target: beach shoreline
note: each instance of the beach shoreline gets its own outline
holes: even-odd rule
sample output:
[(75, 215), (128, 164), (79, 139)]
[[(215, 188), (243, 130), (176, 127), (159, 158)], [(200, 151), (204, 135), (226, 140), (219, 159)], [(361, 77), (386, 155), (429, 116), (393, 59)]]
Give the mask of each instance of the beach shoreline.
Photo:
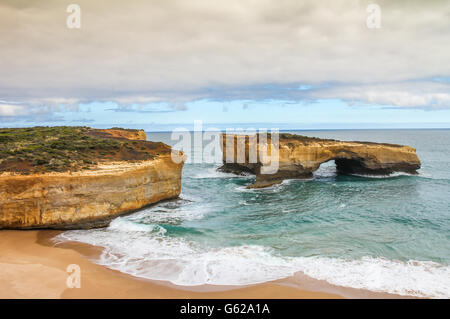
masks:
[[(97, 264), (92, 261), (101, 254), (103, 248), (75, 242), (56, 244), (51, 240), (61, 231), (43, 230), (16, 231), (12, 230), (2, 230), (0, 236), (0, 298), (114, 298), (169, 298), (178, 299), (189, 298), (193, 299), (206, 298), (218, 299), (229, 298), (243, 299), (248, 298), (323, 299), (356, 298), (407, 298), (402, 296), (334, 286), (322, 281), (316, 280), (300, 274), (288, 278), (265, 283), (246, 286), (221, 286), (205, 285), (192, 287), (188, 286), (179, 286), (166, 282), (162, 282), (138, 278)], [(68, 288), (66, 282), (69, 275), (66, 268), (71, 264), (79, 265), (81, 272), (81, 288)]]

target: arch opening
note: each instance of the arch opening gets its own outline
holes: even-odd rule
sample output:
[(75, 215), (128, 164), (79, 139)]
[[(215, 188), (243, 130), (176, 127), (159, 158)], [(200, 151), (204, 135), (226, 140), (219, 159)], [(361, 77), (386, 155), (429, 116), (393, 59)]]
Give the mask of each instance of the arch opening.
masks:
[(334, 158), (321, 163), (317, 169), (312, 173), (314, 177), (320, 179), (325, 178), (325, 179), (329, 178), (333, 178), (337, 176), (337, 174), (338, 174)]
[(344, 175), (355, 174), (365, 174), (370, 173), (370, 169), (369, 169), (364, 165), (364, 161), (362, 159), (358, 159), (350, 158), (352, 159), (342, 158), (336, 158), (334, 160), (336, 164), (336, 171), (340, 174)]
[(378, 169), (376, 170), (368, 168), (365, 164), (363, 159), (353, 158), (333, 158), (321, 163), (318, 169), (314, 172), (314, 176), (329, 177), (340, 175), (360, 175), (387, 175), (391, 173), (391, 171), (387, 169)]

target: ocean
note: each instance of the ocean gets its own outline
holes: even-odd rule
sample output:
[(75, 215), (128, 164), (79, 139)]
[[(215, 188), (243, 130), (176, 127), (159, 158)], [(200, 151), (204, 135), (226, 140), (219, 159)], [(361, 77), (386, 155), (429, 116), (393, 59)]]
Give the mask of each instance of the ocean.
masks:
[[(251, 176), (237, 176), (216, 171), (218, 164), (184, 164), (181, 199), (164, 202), (112, 221), (109, 227), (102, 229), (67, 231), (58, 236), (57, 241), (76, 241), (104, 247), (102, 255), (96, 262), (110, 268), (139, 277), (167, 281), (178, 285), (191, 286), (207, 284), (216, 285), (246, 285), (288, 277), (298, 272), (336, 285), (411, 296), (438, 298), (450, 298), (450, 130), (326, 130), (322, 131), (289, 131), (292, 133), (323, 138), (394, 143), (414, 146), (423, 165), (418, 175), (396, 174), (384, 177), (337, 175), (334, 162), (323, 163), (311, 180), (290, 180), (265, 189), (245, 189), (255, 179)], [(148, 139), (174, 145), (169, 133), (147, 133)]]

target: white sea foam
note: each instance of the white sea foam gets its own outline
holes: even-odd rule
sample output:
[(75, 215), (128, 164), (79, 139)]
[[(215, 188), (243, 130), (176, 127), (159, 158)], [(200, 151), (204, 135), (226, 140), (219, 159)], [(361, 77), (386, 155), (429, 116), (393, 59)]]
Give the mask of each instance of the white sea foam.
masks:
[(239, 186), (235, 187), (233, 186), (232, 190), (238, 192), (258, 192), (273, 193), (277, 193), (282, 191), (285, 187), (286, 186), (291, 184), (292, 182), (297, 181), (302, 182), (314, 180), (311, 178), (307, 178), (305, 179), (286, 179), (284, 180), (280, 183), (271, 185), (267, 187), (259, 188), (247, 188), (248, 185)]
[(333, 165), (329, 164), (332, 162), (327, 162), (329, 163), (323, 164), (314, 172), (313, 171), (314, 178), (318, 179), (323, 178), (329, 178), (336, 177), (337, 173), (336, 168), (334, 164)]
[[(181, 221), (189, 221), (201, 219), (207, 214), (209, 210), (208, 205), (205, 204), (200, 207), (196, 206), (194, 210), (191, 205), (196, 203), (198, 199), (181, 194), (179, 201), (177, 200), (160, 203), (150, 208), (144, 209), (126, 218), (128, 220), (137, 222), (144, 220), (148, 224), (154, 224), (165, 223), (170, 224), (177, 223)], [(110, 225), (110, 227), (116, 221), (114, 220)]]
[(427, 261), (419, 261), (411, 260), (407, 262), (398, 261), (381, 258), (366, 257), (356, 260), (345, 260), (337, 258), (308, 257), (306, 258), (296, 258), (296, 263), (301, 271), (313, 278), (325, 280), (336, 285), (356, 288), (367, 289), (372, 291), (383, 292), (421, 297), (442, 298), (450, 298), (450, 267)]
[(350, 175), (361, 177), (379, 179), (384, 179), (395, 178), (401, 176), (420, 176), (420, 175), (405, 173), (407, 172), (393, 172), (393, 173), (386, 175), (380, 175), (362, 174), (352, 174)]
[(239, 175), (231, 173), (223, 172), (218, 170), (218, 167), (212, 167), (204, 169), (192, 176), (192, 178), (198, 179), (219, 178), (248, 178), (253, 176), (250, 174), (243, 173), (243, 175)]
[(366, 257), (356, 260), (346, 260), (338, 258), (314, 257), (286, 257), (276, 256), (269, 248), (253, 245), (248, 245), (233, 247), (203, 247), (195, 243), (178, 238), (167, 237), (162, 227), (157, 229), (155, 225), (136, 226), (119, 218), (109, 228), (102, 230), (78, 231), (68, 231), (58, 236), (57, 241), (79, 241), (106, 248), (97, 263), (139, 277), (156, 280), (166, 280), (178, 285), (194, 286), (204, 284), (227, 285), (242, 285), (259, 283), (291, 276), (297, 272), (302, 272), (313, 278), (325, 280), (332, 284), (348, 287), (367, 289), (379, 292), (385, 292), (422, 297), (443, 298), (450, 298), (450, 267), (427, 261), (413, 261), (403, 262), (378, 258)]
[(108, 228), (111, 230), (115, 230), (129, 232), (153, 232), (159, 235), (162, 235), (166, 233), (166, 229), (158, 225), (154, 224), (145, 224), (133, 222), (132, 220), (120, 217), (118, 217), (111, 222)]

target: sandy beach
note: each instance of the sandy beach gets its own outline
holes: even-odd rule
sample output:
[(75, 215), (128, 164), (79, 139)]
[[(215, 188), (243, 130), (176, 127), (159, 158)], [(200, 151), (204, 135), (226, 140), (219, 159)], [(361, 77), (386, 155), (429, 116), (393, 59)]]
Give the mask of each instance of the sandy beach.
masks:
[[(21, 231), (5, 230), (0, 232), (0, 298), (220, 298), (306, 298), (311, 299), (336, 298), (395, 298), (399, 296), (333, 286), (327, 283), (309, 278), (305, 276), (299, 276), (262, 284), (241, 287), (237, 286), (209, 286), (191, 287), (177, 286), (164, 282), (157, 282), (134, 277), (96, 264), (90, 261), (101, 253), (101, 248), (79, 243), (71, 243), (55, 246), (51, 239), (59, 233), (58, 231)], [(66, 282), (69, 274), (66, 270), (69, 264), (79, 265), (81, 270), (81, 288), (68, 288)]]
[[(59, 232), (52, 231), (0, 231), (0, 298), (340, 298), (340, 295), (298, 289), (275, 283), (270, 283), (222, 291), (190, 291), (164, 285), (160, 285), (150, 281), (137, 278), (121, 273), (93, 263), (83, 256), (82, 251), (87, 255), (94, 256), (95, 248), (80, 244), (76, 249), (47, 246), (44, 242)], [(66, 281), (69, 275), (66, 270), (69, 264), (76, 264), (80, 266), (81, 272), (81, 288), (67, 288)]]

